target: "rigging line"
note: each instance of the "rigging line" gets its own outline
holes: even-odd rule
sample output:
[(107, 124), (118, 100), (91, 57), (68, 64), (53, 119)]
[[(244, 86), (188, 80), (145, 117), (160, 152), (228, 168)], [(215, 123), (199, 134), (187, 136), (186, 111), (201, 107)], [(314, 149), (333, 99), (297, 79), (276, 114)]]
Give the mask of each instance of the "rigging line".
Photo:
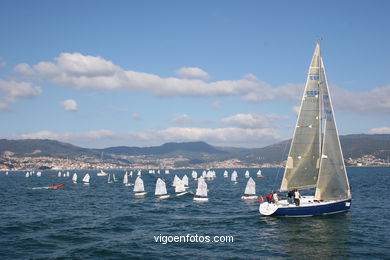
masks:
[[(287, 149), (288, 143), (288, 141), (285, 142), (287, 143), (285, 143), (283, 151), (281, 155), (280, 164), (281, 164), (285, 155)], [(274, 185), (273, 183), (274, 190), (277, 190), (276, 184), (278, 179), (280, 169), (282, 168), (278, 167), (276, 175), (274, 181)], [(292, 144), (292, 140), (291, 138), (291, 142)], [(291, 143), (290, 145), (292, 145)]]

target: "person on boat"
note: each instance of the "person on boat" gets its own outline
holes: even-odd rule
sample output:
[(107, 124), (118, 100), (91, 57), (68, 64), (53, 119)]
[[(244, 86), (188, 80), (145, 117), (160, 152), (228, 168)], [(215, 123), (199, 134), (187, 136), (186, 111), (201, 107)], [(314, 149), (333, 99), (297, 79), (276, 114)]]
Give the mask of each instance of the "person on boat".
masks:
[(272, 202), (276, 204), (278, 203), (279, 199), (279, 197), (276, 191), (273, 191), (272, 198)]
[(296, 188), (294, 191), (294, 202), (296, 206), (300, 206), (300, 200), (301, 196), (298, 190)]
[(287, 200), (289, 204), (292, 204), (293, 203), (294, 191), (292, 190), (288, 192), (287, 195)]
[(267, 195), (266, 196), (267, 202), (269, 203), (273, 202), (272, 201), (273, 194), (272, 193)]

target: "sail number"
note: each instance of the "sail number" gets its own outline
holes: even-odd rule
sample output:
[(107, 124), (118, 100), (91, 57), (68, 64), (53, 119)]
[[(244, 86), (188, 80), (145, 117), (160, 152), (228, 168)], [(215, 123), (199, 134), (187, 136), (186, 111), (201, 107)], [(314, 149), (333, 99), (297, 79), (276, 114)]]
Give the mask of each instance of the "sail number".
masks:
[(319, 80), (319, 76), (317, 75), (313, 75), (309, 76), (310, 80)]
[(306, 95), (319, 95), (319, 91), (306, 91)]

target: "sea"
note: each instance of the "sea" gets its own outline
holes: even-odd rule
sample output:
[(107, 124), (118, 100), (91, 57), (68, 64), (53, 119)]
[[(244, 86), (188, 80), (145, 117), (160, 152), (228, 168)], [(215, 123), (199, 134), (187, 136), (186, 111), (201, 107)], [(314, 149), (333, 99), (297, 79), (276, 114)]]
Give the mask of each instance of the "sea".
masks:
[[(238, 184), (223, 176), (224, 169), (216, 169), (216, 179), (207, 181), (209, 192), (209, 202), (198, 202), (193, 200), (196, 183), (191, 177), (192, 170), (171, 170), (169, 174), (150, 174), (144, 170), (142, 176), (147, 194), (143, 197), (134, 196), (133, 187), (125, 187), (122, 182), (124, 171), (106, 171), (115, 175), (119, 181), (111, 184), (107, 183), (107, 177), (98, 177), (95, 171), (70, 171), (70, 176), (77, 172), (79, 179), (78, 184), (73, 184), (70, 177), (57, 177), (58, 171), (43, 171), (41, 177), (33, 176), (26, 178), (25, 172), (0, 172), (0, 259), (390, 259), (390, 168), (347, 168), (353, 196), (352, 206), (349, 212), (325, 216), (294, 218), (263, 217), (259, 213), (259, 200), (241, 200), (247, 180), (243, 174), (248, 170), (256, 183), (257, 194), (264, 196), (280, 186), (283, 169), (261, 169), (265, 178), (256, 178), (257, 169), (236, 169), (238, 173)], [(189, 178), (190, 193), (181, 197), (175, 197), (172, 185), (174, 174), (182, 178), (185, 173)], [(155, 183), (158, 177), (165, 179), (170, 198), (162, 200), (154, 196)], [(91, 176), (90, 186), (81, 184), (81, 178), (88, 172)], [(64, 187), (52, 190), (44, 187), (63, 183)], [(229, 176), (234, 169), (227, 169)], [(136, 173), (130, 180), (134, 182)]]

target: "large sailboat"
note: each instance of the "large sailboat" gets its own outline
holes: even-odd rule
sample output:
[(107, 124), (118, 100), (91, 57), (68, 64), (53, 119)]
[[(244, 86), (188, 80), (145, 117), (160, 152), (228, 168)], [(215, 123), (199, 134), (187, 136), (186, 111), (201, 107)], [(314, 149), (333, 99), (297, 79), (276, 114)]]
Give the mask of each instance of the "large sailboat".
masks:
[(330, 96), (325, 72), (320, 50), (320, 42), (317, 43), (311, 63), (296, 125), (280, 189), (281, 192), (300, 190), (306, 193), (314, 193), (314, 195), (301, 197), (298, 205), (285, 200), (280, 200), (276, 202), (264, 202), (260, 204), (259, 210), (262, 215), (273, 216), (310, 216), (336, 213), (345, 211), (350, 209), (352, 196), (344, 162)]

